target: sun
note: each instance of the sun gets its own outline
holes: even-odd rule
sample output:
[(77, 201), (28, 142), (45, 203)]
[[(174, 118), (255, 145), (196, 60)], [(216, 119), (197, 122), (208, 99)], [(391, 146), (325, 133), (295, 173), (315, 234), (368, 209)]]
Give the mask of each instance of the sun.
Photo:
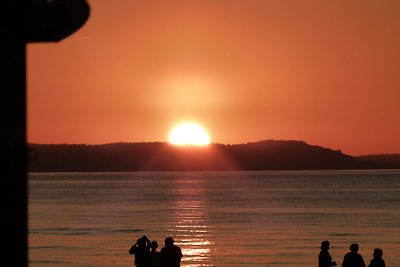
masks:
[(178, 125), (170, 132), (169, 137), (169, 143), (176, 145), (189, 145), (204, 146), (210, 144), (210, 138), (207, 132), (203, 127), (198, 124), (190, 122), (186, 122)]

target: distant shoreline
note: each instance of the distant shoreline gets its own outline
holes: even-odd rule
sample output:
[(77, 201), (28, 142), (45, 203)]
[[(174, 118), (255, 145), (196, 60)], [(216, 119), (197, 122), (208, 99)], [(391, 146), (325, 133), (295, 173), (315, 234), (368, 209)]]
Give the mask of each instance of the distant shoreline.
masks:
[(180, 173), (212, 173), (227, 172), (225, 173), (234, 172), (261, 172), (259, 173), (266, 172), (277, 173), (281, 172), (294, 173), (302, 173), (313, 172), (317, 173), (328, 172), (330, 173), (335, 172), (341, 173), (339, 172), (389, 172), (387, 173), (394, 172), (400, 172), (400, 168), (396, 169), (356, 169), (352, 170), (348, 169), (338, 170), (250, 170), (244, 171), (240, 170), (230, 171), (199, 171), (192, 170), (192, 171), (138, 171), (28, 171), (27, 174), (49, 174), (76, 173), (76, 174), (83, 173), (175, 173), (173, 172)]
[(356, 157), (344, 154), (340, 151), (308, 144), (302, 141), (288, 140), (266, 140), (257, 142), (235, 145), (213, 144), (202, 147), (179, 147), (164, 142), (142, 143), (116, 143), (100, 145), (55, 144), (28, 144), (32, 155), (28, 165), (28, 172), (128, 172), (171, 171), (270, 171), (353, 170), (381, 170), (400, 169), (400, 154), (384, 155), (371, 155)]

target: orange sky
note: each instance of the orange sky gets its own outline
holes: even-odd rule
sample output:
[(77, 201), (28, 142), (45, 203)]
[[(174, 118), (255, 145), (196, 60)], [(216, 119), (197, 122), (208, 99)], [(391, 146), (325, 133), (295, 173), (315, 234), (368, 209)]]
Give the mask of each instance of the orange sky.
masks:
[(208, 130), (213, 142), (226, 143), (239, 143), (269, 139), (288, 139), (303, 140), (311, 144), (337, 149), (352, 155), (376, 153), (400, 153), (400, 1), (350, 0), (323, 1), (271, 0), (221, 0), (177, 1), (89, 0), (91, 7), (91, 17), (84, 27), (61, 43), (33, 44), (28, 45), (28, 141), (36, 143), (87, 143), (94, 144), (116, 142), (166, 141), (170, 130), (179, 122), (190, 120), (200, 123)]

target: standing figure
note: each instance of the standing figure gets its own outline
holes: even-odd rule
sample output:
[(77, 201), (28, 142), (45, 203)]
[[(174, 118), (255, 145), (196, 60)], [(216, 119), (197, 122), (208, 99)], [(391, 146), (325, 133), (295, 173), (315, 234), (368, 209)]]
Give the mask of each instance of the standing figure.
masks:
[(147, 258), (147, 267), (159, 267), (160, 265), (160, 252), (157, 251), (158, 245), (159, 244), (155, 241), (152, 241), (151, 246), (151, 251), (148, 253)]
[(351, 244), (350, 248), (350, 252), (345, 255), (343, 260), (342, 267), (366, 267), (362, 256), (358, 253), (359, 247), (359, 245), (357, 244)]
[(383, 256), (383, 252), (382, 249), (378, 248), (376, 248), (375, 250), (374, 248), (373, 258), (368, 266), (369, 267), (386, 267), (385, 262), (382, 257)]
[(136, 243), (132, 245), (132, 246), (129, 250), (129, 254), (133, 255), (134, 253), (135, 257), (135, 261), (134, 262), (136, 267), (147, 267), (147, 256), (149, 252), (150, 246), (150, 241), (146, 236), (142, 236), (144, 237), (139, 238)]
[(174, 245), (174, 241), (172, 237), (167, 237), (165, 240), (165, 247), (162, 248), (160, 252), (161, 258), (161, 262), (160, 267), (180, 267), (180, 264), (182, 256), (183, 256), (180, 247)]
[(328, 267), (335, 266), (337, 265), (335, 261), (332, 261), (332, 259), (329, 252), (328, 253), (330, 243), (328, 243), (330, 242), (326, 240), (321, 242), (321, 250), (319, 254), (318, 261), (318, 267)]

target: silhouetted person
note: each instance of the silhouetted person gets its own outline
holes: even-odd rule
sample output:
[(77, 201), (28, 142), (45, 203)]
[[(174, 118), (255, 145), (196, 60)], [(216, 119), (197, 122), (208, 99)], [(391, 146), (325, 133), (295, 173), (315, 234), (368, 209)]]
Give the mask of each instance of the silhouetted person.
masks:
[(321, 242), (321, 250), (319, 254), (318, 261), (318, 267), (328, 267), (335, 266), (337, 265), (335, 261), (332, 261), (332, 259), (329, 252), (328, 253), (330, 242), (325, 240)]
[(129, 250), (129, 254), (133, 255), (134, 253), (135, 257), (135, 261), (134, 262), (137, 267), (147, 267), (147, 256), (149, 252), (150, 246), (150, 241), (146, 236), (142, 236), (144, 237), (139, 238), (136, 243), (132, 245), (132, 246)]
[(343, 260), (342, 267), (366, 267), (363, 258), (358, 252), (359, 248), (358, 244), (352, 244), (350, 247), (350, 252), (345, 255)]
[(159, 244), (155, 241), (152, 241), (151, 246), (151, 251), (148, 253), (147, 258), (147, 267), (159, 267), (160, 265), (160, 252), (157, 251), (158, 245)]
[(383, 256), (383, 252), (382, 249), (378, 248), (376, 248), (375, 250), (374, 248), (373, 258), (368, 266), (369, 267), (386, 267), (385, 262), (382, 257)]
[(178, 246), (174, 245), (174, 241), (172, 237), (167, 237), (165, 240), (165, 247), (162, 248), (160, 252), (161, 258), (160, 267), (180, 267), (180, 262), (183, 255), (182, 254), (181, 250)]

